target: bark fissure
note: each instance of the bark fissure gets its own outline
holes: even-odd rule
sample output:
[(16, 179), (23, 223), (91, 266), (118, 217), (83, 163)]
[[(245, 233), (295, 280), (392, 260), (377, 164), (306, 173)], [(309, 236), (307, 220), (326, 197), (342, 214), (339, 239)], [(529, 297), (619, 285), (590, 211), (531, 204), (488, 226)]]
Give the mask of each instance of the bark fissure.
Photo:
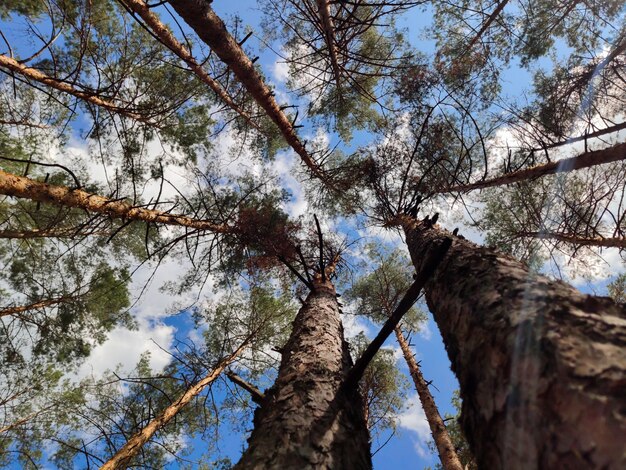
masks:
[[(626, 435), (626, 308), (609, 299), (584, 295), (569, 285), (531, 274), (523, 264), (509, 257), (457, 238), (446, 257), (425, 287), (426, 299), (441, 332), (452, 366), (459, 380), (463, 402), (462, 425), (481, 468), (623, 468), (626, 464), (623, 442), (614, 436)], [(411, 257), (417, 270), (421, 269), (424, 254), (430, 246), (450, 234), (435, 227), (429, 227), (414, 219), (404, 218), (403, 224)]]
[(254, 429), (249, 440), (249, 446), (236, 468), (257, 468), (340, 469), (347, 468), (366, 469), (371, 468), (369, 439), (363, 413), (362, 401), (358, 392), (348, 394), (341, 389), (341, 385), (352, 363), (343, 333), (335, 291), (332, 284), (316, 282), (294, 322), (291, 336), (284, 349), (278, 377), (273, 387), (266, 392), (263, 404), (255, 413)]

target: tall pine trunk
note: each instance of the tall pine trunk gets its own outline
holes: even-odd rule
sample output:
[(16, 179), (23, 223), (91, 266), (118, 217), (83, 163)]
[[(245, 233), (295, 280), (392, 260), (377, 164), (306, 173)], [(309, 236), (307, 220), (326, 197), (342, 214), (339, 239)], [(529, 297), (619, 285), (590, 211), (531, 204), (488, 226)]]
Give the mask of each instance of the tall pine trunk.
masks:
[(463, 470), (463, 466), (460, 461), (454, 446), (448, 433), (427, 383), (422, 374), (420, 368), (400, 327), (398, 326), (394, 330), (398, 342), (400, 346), (425, 414), (444, 470)]
[[(626, 433), (626, 309), (605, 298), (584, 295), (569, 285), (532, 274), (519, 261), (456, 237), (453, 245), (425, 288), (427, 302), (442, 335), (453, 369), (459, 380), (463, 402), (462, 424), (480, 467), (492, 469), (567, 468), (626, 468), (624, 440)], [(413, 219), (405, 218), (402, 222), (409, 251), (417, 271), (431, 246), (449, 233)]]
[(255, 412), (254, 429), (248, 441), (250, 445), (235, 468), (325, 469), (371, 469), (369, 437), (362, 409), (362, 400), (357, 390), (343, 390), (341, 385), (352, 364), (347, 344), (344, 338), (335, 291), (332, 284), (316, 282), (294, 321), (292, 333), (282, 353), (282, 359), (277, 380), (273, 386), (266, 394), (261, 407)]

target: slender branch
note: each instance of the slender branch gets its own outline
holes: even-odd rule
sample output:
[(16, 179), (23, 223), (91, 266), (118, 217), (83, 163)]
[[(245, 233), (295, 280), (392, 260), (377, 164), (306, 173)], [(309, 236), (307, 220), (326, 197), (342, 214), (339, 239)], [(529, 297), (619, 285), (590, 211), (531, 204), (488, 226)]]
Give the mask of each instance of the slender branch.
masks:
[(469, 192), (474, 190), (497, 186), (505, 185), (518, 182), (536, 179), (549, 174), (565, 173), (570, 171), (592, 167), (598, 165), (610, 163), (626, 159), (626, 143), (622, 143), (609, 148), (594, 151), (586, 152), (577, 156), (547, 163), (530, 168), (512, 172), (495, 178), (464, 185), (455, 185), (435, 193), (442, 194), (453, 192)]
[(440, 245), (434, 247), (429, 254), (423, 268), (405, 294), (394, 311), (385, 323), (378, 334), (362, 354), (348, 373), (343, 385), (345, 390), (353, 390), (358, 384), (365, 370), (382, 345), (394, 330), (404, 315), (406, 314), (416, 301), (422, 289), (433, 274), (452, 244), (451, 238), (445, 238)]
[(247, 391), (251, 396), (252, 401), (260, 405), (261, 405), (265, 397), (265, 395), (260, 390), (249, 383), (233, 372), (227, 370), (226, 375), (233, 383)]
[(469, 51), (482, 36), (499, 15), (507, 4), (509, 0), (502, 0), (497, 6), (496, 8), (489, 17), (480, 30), (472, 39), (465, 50)]
[(248, 337), (233, 353), (221, 360), (213, 370), (201, 380), (192, 386), (146, 426), (141, 430), (132, 436), (118, 452), (100, 467), (100, 470), (116, 470), (126, 468), (131, 459), (140, 452), (142, 447), (157, 431), (165, 426), (185, 406), (195, 397), (199, 394), (221, 374), (224, 370), (247, 346), (252, 337)]
[(534, 231), (523, 231), (515, 234), (520, 237), (529, 237), (541, 239), (551, 239), (572, 244), (584, 246), (611, 247), (616, 247), (622, 249), (626, 248), (626, 238), (622, 237), (613, 238), (613, 237), (606, 238), (600, 237), (587, 237), (558, 232)]
[(582, 141), (587, 141), (587, 140), (626, 129), (626, 122), (622, 122), (613, 126), (587, 133), (579, 136), (567, 138), (567, 139), (562, 141), (556, 142), (532, 149), (534, 151), (542, 151), (555, 148), (566, 145)]

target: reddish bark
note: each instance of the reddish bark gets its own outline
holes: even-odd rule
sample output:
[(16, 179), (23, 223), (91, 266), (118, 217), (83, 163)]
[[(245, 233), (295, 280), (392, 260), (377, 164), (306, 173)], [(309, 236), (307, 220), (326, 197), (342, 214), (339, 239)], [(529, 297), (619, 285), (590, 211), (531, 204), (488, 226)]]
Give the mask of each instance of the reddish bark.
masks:
[(420, 368), (400, 327), (396, 327), (394, 331), (399, 344), (408, 367), (425, 414), (444, 470), (463, 470), (463, 466), (460, 461), (435, 402), (428, 388), (428, 385), (421, 372)]

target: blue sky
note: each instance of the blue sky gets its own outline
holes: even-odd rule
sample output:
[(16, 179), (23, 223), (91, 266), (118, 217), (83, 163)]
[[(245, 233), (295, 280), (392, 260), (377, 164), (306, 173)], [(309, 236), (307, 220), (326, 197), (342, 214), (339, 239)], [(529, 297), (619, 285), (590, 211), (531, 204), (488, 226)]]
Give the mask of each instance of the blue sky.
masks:
[[(167, 357), (160, 356), (152, 341), (164, 346), (171, 343), (174, 336), (183, 337), (188, 333), (190, 325), (185, 315), (177, 315), (172, 317), (153, 315), (141, 316), (148, 311), (158, 311), (169, 299), (155, 287), (146, 294), (142, 312), (137, 312), (140, 318), (140, 330), (123, 336), (121, 332), (114, 332), (115, 338), (105, 347), (96, 350), (91, 362), (86, 368), (97, 366), (95, 370), (100, 371), (103, 364), (110, 365), (125, 360), (132, 366), (132, 358), (146, 349), (151, 349), (158, 360), (152, 364), (156, 367), (163, 365)], [(438, 458), (428, 453), (425, 440), (428, 435), (425, 419), (420, 415), (419, 406), (412, 408), (403, 414), (397, 435), (373, 457), (375, 469), (422, 468), (426, 466), (433, 466)], [(457, 382), (450, 370), (450, 365), (440, 336), (430, 314), (424, 334), (413, 335), (413, 343), (418, 360), (422, 360), (422, 367), (425, 378), (433, 382), (432, 393), (442, 413), (453, 412), (450, 402), (453, 392), (457, 387)], [(238, 0), (234, 1), (216, 0), (212, 4), (219, 15), (224, 16), (237, 14), (241, 17), (244, 25), (250, 25), (255, 32), (260, 34), (259, 22), (261, 15), (256, 9), (256, 0)], [(426, 52), (433, 52), (433, 44), (421, 40), (420, 31), (430, 21), (429, 14), (415, 7), (400, 20), (400, 25), (408, 28), (408, 35), (414, 45)], [(518, 97), (531, 82), (531, 73), (516, 66), (504, 72), (504, 93)], [(221, 430), (221, 451), (236, 462), (243, 444), (243, 436), (225, 426)], [(281, 91), (287, 92), (277, 76), (277, 57), (270, 48), (262, 50), (259, 62), (269, 80)], [(296, 164), (291, 152), (283, 152), (277, 159), (276, 168), (283, 178), (289, 178), (289, 170)], [(164, 281), (180, 272), (180, 267), (174, 263), (161, 268), (165, 273), (159, 280)], [(371, 325), (360, 323), (347, 329), (356, 334), (360, 328), (368, 328), (368, 335), (373, 336), (377, 330)], [(299, 207), (301, 196), (297, 191), (297, 182), (289, 180), (288, 184), (294, 188), (294, 207)], [(365, 143), (368, 137), (365, 132), (356, 133), (353, 145)], [(585, 289), (595, 289), (601, 293), (606, 283), (589, 285)], [(361, 235), (351, 228), (346, 233), (351, 240)], [(303, 134), (314, 134), (315, 130), (304, 123)], [(201, 440), (196, 440), (195, 445), (201, 454), (202, 445)], [(408, 373), (403, 361), (398, 361), (402, 372)], [(77, 151), (81, 151), (81, 142), (73, 142)], [(251, 39), (250, 46), (255, 47), (259, 44)], [(393, 341), (388, 341), (389, 347), (396, 347)], [(137, 284), (141, 284), (145, 278), (137, 279)], [(414, 400), (413, 404), (417, 404), (417, 397), (413, 394)], [(331, 142), (337, 136), (330, 136)]]

